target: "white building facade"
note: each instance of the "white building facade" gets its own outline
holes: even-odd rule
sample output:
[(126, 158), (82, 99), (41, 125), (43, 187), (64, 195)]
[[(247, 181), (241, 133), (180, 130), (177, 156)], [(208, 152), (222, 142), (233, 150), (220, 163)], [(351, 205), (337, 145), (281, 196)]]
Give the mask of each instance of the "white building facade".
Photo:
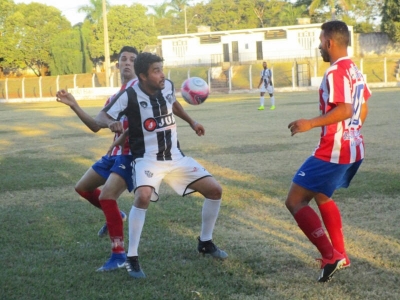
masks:
[[(319, 48), (320, 43), (319, 38), (322, 23), (311, 24), (252, 29), (221, 31), (211, 32), (207, 26), (199, 27), (199, 32), (195, 33), (161, 36), (157, 37), (161, 42), (162, 54), (165, 66), (177, 66), (206, 65), (213, 66), (225, 63), (247, 64), (264, 60), (280, 60), (310, 58), (320, 57)], [(351, 37), (351, 42), (348, 50), (349, 56), (353, 56), (354, 51), (353, 44), (353, 27), (349, 26)]]

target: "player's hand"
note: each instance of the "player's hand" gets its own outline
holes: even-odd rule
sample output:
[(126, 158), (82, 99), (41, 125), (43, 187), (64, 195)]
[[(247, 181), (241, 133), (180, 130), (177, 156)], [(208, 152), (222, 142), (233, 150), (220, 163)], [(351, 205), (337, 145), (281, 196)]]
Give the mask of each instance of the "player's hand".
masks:
[(309, 130), (312, 129), (311, 122), (308, 120), (304, 119), (300, 119), (295, 121), (294, 121), (289, 124), (288, 127), (289, 128), (291, 132), (291, 136), (295, 135), (297, 133), (304, 132)]
[(195, 122), (192, 126), (191, 124), (192, 129), (195, 131), (198, 136), (201, 136), (205, 134), (205, 130), (203, 126), (199, 123)]
[(62, 89), (63, 90), (59, 90), (56, 94), (56, 101), (59, 102), (63, 103), (71, 107), (72, 106), (76, 105), (77, 103), (75, 99), (72, 94), (68, 93), (66, 90)]
[(122, 124), (120, 121), (114, 121), (108, 125), (109, 129), (113, 132), (118, 133), (123, 133), (124, 131)]

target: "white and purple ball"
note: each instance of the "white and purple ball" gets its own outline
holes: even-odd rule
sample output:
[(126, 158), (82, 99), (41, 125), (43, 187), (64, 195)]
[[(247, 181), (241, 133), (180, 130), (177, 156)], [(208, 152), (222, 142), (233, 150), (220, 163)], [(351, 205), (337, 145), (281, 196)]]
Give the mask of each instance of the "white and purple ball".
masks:
[(193, 77), (186, 79), (183, 83), (181, 87), (181, 94), (184, 100), (189, 104), (194, 105), (198, 105), (203, 103), (207, 98), (209, 94), (209, 87), (207, 83), (201, 78), (197, 77)]

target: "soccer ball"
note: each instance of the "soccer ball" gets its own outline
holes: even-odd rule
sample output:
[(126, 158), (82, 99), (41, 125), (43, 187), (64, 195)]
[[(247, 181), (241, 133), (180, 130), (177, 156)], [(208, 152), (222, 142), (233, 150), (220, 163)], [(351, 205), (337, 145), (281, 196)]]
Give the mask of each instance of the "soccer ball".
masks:
[(207, 98), (209, 94), (209, 89), (208, 85), (202, 78), (196, 77), (193, 77), (186, 79), (183, 83), (181, 87), (181, 94), (184, 100), (189, 104), (194, 105), (198, 105), (203, 103)]

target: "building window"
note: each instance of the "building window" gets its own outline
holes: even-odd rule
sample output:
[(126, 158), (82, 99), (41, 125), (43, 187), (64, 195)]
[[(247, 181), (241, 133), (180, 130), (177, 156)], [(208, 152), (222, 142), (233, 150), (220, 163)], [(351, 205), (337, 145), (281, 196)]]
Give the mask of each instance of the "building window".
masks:
[(221, 36), (214, 36), (211, 35), (207, 36), (201, 36), (200, 39), (200, 44), (210, 44), (221, 43)]
[(187, 51), (187, 41), (177, 40), (179, 41), (175, 41), (172, 43), (173, 49), (174, 52), (177, 57), (184, 57)]
[(308, 50), (311, 49), (314, 39), (314, 32), (303, 31), (298, 33), (298, 42), (303, 48)]
[(278, 39), (286, 39), (287, 35), (287, 32), (285, 30), (281, 29), (276, 29), (278, 30), (270, 30), (266, 31), (264, 37), (265, 35), (265, 40)]

